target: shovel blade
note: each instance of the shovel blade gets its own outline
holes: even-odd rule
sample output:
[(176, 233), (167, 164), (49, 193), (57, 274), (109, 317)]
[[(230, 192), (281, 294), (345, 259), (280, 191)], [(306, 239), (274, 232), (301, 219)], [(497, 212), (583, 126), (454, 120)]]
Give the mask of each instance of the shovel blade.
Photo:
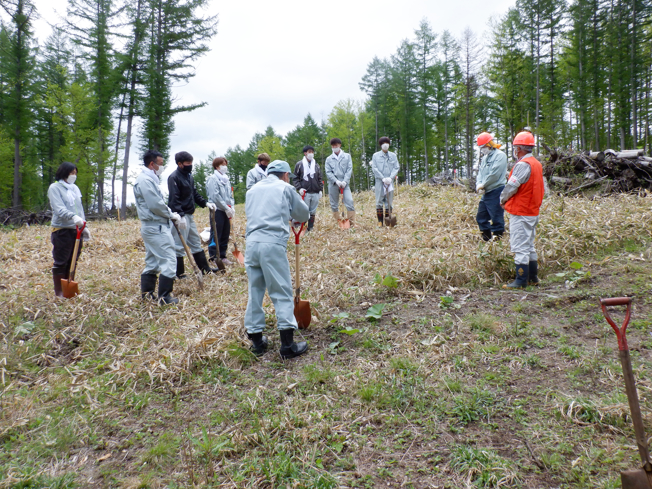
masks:
[(311, 312), (310, 303), (307, 301), (299, 299), (299, 297), (295, 297), (294, 311), (294, 315), (298, 325), (299, 329), (308, 329), (311, 322)]
[(636, 469), (632, 470), (621, 472), (621, 481), (622, 489), (651, 489), (652, 486), (645, 470), (643, 469)]
[(385, 225), (388, 227), (395, 227), (397, 222), (397, 218), (394, 216), (390, 217), (392, 218), (386, 217), (385, 220)]
[(232, 253), (236, 260), (242, 265), (244, 265), (245, 259), (243, 253), (238, 250), (233, 250)]
[(62, 279), (61, 281), (63, 296), (69, 299), (75, 297), (79, 292), (78, 286), (78, 282), (73, 281), (66, 279)]
[(341, 219), (343, 220), (339, 220), (339, 225), (341, 229), (350, 229), (350, 221), (347, 219)]

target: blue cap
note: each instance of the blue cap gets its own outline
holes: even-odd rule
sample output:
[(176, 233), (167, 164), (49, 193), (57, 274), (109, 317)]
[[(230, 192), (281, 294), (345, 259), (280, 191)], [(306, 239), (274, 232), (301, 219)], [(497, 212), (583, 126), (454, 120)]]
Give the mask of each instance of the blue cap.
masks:
[(275, 160), (267, 166), (267, 174), (274, 172), (281, 173), (287, 173), (291, 172), (290, 166), (287, 162), (280, 160)]

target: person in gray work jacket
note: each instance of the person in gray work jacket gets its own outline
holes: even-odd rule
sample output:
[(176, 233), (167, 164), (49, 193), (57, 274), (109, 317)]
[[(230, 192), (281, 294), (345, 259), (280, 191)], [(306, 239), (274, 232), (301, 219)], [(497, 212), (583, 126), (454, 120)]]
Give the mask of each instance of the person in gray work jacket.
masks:
[[(133, 187), (138, 215), (141, 222), (141, 235), (146, 249), (145, 262), (145, 267), (141, 275), (141, 295), (143, 299), (155, 299), (161, 304), (177, 304), (179, 300), (171, 296), (176, 272), (176, 256), (175, 245), (171, 232), (171, 221), (180, 222), (182, 217), (177, 213), (172, 212), (165, 202), (160, 187), (160, 177), (164, 170), (164, 160), (162, 154), (153, 150), (148, 150), (143, 157), (145, 167), (137, 178)], [(158, 297), (154, 296), (158, 274)]]
[(266, 153), (260, 153), (257, 158), (257, 163), (252, 169), (248, 171), (246, 181), (246, 189), (247, 191), (257, 183), (262, 180), (266, 178), (266, 170), (268, 165), (270, 161), (270, 156)]
[(494, 239), (499, 239), (503, 236), (505, 228), (504, 211), (500, 204), (500, 195), (505, 186), (507, 179), (507, 155), (499, 149), (502, 145), (494, 143), (492, 134), (483, 131), (477, 138), (477, 143), (480, 148), (480, 152), (483, 157), (479, 166), (476, 182), (476, 191), (482, 195), (479, 205), (476, 219), (484, 241), (491, 241), (493, 232)]
[(263, 355), (267, 349), (268, 341), (263, 334), (266, 322), (262, 303), (267, 289), (275, 308), (281, 341), (280, 355), (284, 359), (296, 357), (306, 352), (308, 347), (306, 342), (294, 343), (293, 335), (298, 326), (294, 314), (293, 290), (287, 253), (287, 244), (289, 236), (289, 219), (305, 223), (309, 217), (309, 209), (289, 182), (290, 168), (286, 161), (274, 160), (267, 168), (268, 177), (252, 187), (248, 192), (245, 209), (247, 219), (245, 267), (248, 278), (248, 286), (249, 296), (244, 321), (245, 327), (252, 344), (251, 350), (258, 356)]
[(381, 151), (374, 153), (371, 164), (373, 173), (375, 177), (375, 186), (376, 208), (378, 223), (379, 228), (384, 225), (383, 214), (383, 206), (385, 206), (385, 216), (389, 217), (392, 208), (393, 196), (393, 181), (399, 171), (399, 163), (396, 154), (388, 151), (391, 143), (389, 137), (380, 137), (379, 142), (381, 147)]
[(338, 211), (340, 194), (342, 194), (342, 198), (347, 211), (347, 218), (349, 219), (351, 226), (354, 226), (355, 214), (355, 209), (349, 183), (352, 175), (353, 166), (351, 156), (341, 149), (342, 143), (339, 138), (332, 138), (330, 142), (332, 150), (332, 154), (328, 156), (325, 162), (325, 171), (329, 181), (329, 186), (328, 190), (331, 207), (334, 218), (339, 221), (340, 217)]
[(296, 164), (294, 172), (294, 179), (293, 184), (308, 206), (310, 214), (307, 231), (311, 231), (314, 227), (317, 208), (322, 195), (323, 187), (322, 173), (319, 164), (315, 161), (314, 149), (311, 145), (307, 145), (303, 148), (304, 158)]
[[(169, 205), (172, 211), (178, 213), (181, 217), (178, 227), (191, 252), (196, 264), (203, 274), (217, 273), (219, 269), (210, 267), (203, 249), (194, 219), (195, 205), (202, 207), (207, 207), (211, 210), (217, 210), (215, 203), (208, 203), (196, 190), (192, 172), (193, 156), (187, 152), (183, 151), (175, 154), (175, 160), (178, 168), (168, 177)], [(172, 232), (176, 247), (177, 265), (176, 277), (181, 278), (185, 277), (184, 257), (186, 253), (176, 228)]]
[[(53, 248), (52, 254), (54, 263), (52, 270), (55, 297), (63, 297), (61, 279), (69, 279), (69, 272), (72, 261), (77, 232), (76, 228), (84, 225), (85, 217), (81, 199), (81, 193), (78, 187), (74, 183), (77, 177), (77, 166), (69, 162), (64, 162), (59, 167), (55, 175), (55, 182), (51, 184), (48, 190), (48, 197), (52, 211), (52, 219), (51, 224), (52, 228), (51, 241)], [(83, 233), (83, 241), (90, 241), (90, 230), (85, 226)], [(80, 243), (78, 258), (81, 251), (82, 244)]]
[(217, 157), (213, 161), (214, 174), (207, 179), (206, 186), (206, 191), (209, 203), (214, 203), (217, 207), (215, 214), (215, 227), (217, 236), (213, 236), (213, 231), (211, 227), (211, 238), (210, 242), (216, 244), (213, 246), (209, 245), (209, 256), (211, 260), (218, 256), (218, 251), (221, 261), (226, 265), (230, 265), (233, 263), (226, 258), (230, 233), (230, 221), (235, 215), (235, 204), (231, 184), (227, 172), (228, 162), (226, 158), (222, 157)]

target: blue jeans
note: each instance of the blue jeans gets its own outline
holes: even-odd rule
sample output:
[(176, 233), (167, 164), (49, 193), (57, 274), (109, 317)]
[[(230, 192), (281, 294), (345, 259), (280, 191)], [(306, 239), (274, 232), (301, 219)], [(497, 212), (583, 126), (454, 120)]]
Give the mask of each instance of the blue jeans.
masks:
[(489, 230), (493, 233), (504, 232), (505, 228), (504, 215), (504, 211), (500, 205), (500, 195), (505, 186), (501, 186), (484, 194), (484, 195), (480, 201), (476, 218), (480, 231), (484, 232)]

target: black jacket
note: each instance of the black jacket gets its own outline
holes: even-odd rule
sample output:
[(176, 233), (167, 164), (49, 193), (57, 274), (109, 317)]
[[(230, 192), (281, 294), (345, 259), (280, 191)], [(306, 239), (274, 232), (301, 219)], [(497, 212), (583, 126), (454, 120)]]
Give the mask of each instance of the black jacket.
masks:
[(181, 216), (194, 214), (196, 204), (203, 208), (206, 207), (206, 201), (196, 190), (192, 174), (183, 172), (178, 169), (172, 173), (168, 179), (169, 199), (168, 205), (172, 211), (177, 213)]
[(314, 177), (309, 177), (307, 181), (303, 179), (303, 164), (300, 160), (295, 167), (293, 184), (297, 190), (304, 188), (309, 193), (320, 193), (323, 189), (323, 183), (321, 170), (319, 164), (315, 163), (315, 172)]

